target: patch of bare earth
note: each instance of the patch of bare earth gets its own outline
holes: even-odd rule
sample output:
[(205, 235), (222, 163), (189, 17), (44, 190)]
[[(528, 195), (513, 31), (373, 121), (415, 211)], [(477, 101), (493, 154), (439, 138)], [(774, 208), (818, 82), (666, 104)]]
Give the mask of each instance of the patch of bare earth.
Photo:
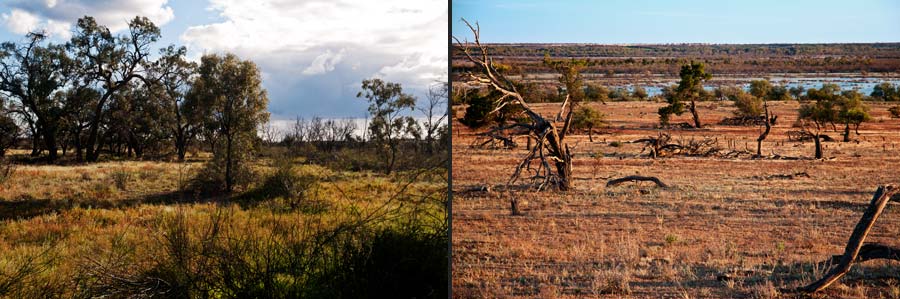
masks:
[[(799, 160), (667, 156), (651, 160), (634, 140), (658, 135), (656, 110), (664, 104), (648, 102), (617, 102), (605, 104), (591, 103), (606, 114), (610, 125), (592, 144), (584, 134), (567, 138), (574, 151), (574, 192), (502, 192), (504, 184), (525, 152), (525, 139), (519, 139), (520, 147), (513, 150), (471, 149), (476, 133), (455, 122), (453, 128), (453, 294), (459, 298), (507, 297), (530, 298), (720, 298), (727, 297), (750, 298), (793, 297), (781, 291), (812, 283), (829, 269), (818, 263), (843, 252), (846, 242), (879, 184), (900, 184), (900, 120), (888, 118), (887, 105), (870, 103), (873, 121), (862, 125), (853, 142), (825, 142), (825, 160), (812, 160), (814, 142), (789, 142), (787, 134), (796, 118), (797, 102), (770, 102), (770, 107), (779, 118), (762, 148), (762, 154), (804, 158)], [(854, 266), (849, 274), (820, 295), (824, 297), (863, 298), (900, 298), (900, 262), (870, 261)], [(726, 102), (701, 103), (699, 110), (705, 129), (669, 130), (673, 140), (712, 138), (724, 150), (746, 150), (755, 153), (756, 138), (763, 128), (715, 125), (720, 119), (731, 116), (734, 108)], [(892, 201), (866, 240), (900, 247), (900, 207)], [(630, 175), (657, 176), (671, 188), (658, 188), (651, 182), (605, 187), (607, 180)], [(522, 216), (511, 216), (509, 200), (516, 196)], [(555, 114), (558, 104), (537, 105), (544, 115)], [(842, 127), (825, 133), (840, 141)], [(690, 114), (674, 117), (673, 122), (689, 121)]]

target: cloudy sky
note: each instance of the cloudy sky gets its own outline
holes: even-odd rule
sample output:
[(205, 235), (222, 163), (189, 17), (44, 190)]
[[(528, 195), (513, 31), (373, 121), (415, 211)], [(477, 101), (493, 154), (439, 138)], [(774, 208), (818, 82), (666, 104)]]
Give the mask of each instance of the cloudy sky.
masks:
[(198, 60), (202, 54), (231, 52), (257, 63), (263, 73), (264, 85), (268, 91), (273, 119), (292, 119), (296, 116), (349, 117), (363, 117), (366, 112), (366, 101), (355, 97), (363, 79), (375, 77), (403, 84), (405, 90), (421, 98), (430, 83), (447, 79), (447, 57), (448, 9), (446, 0), (343, 1), (339, 0), (116, 0), (4, 0), (0, 5), (0, 41), (22, 41), (26, 32), (42, 28), (52, 35), (55, 42), (64, 42), (70, 37), (75, 21), (83, 15), (90, 15), (114, 31), (126, 30), (128, 20), (137, 15), (146, 16), (161, 28), (162, 37), (155, 47), (160, 48), (169, 44), (184, 45), (189, 48), (189, 58)]

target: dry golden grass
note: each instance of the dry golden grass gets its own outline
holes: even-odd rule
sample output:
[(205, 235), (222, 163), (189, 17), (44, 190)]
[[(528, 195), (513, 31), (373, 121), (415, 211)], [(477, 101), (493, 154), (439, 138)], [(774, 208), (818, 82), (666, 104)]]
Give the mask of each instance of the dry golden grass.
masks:
[[(0, 279), (0, 285), (12, 273), (30, 260), (41, 264), (40, 270), (15, 287), (13, 297), (48, 293), (68, 298), (85, 291), (74, 288), (79, 278), (96, 269), (119, 269), (123, 273), (140, 274), (165, 255), (166, 232), (174, 218), (183, 217), (186, 225), (198, 239), (218, 215), (227, 214), (223, 230), (227, 240), (234, 238), (258, 238), (253, 242), (301, 242), (284, 238), (300, 238), (329, 229), (338, 224), (370, 215), (384, 215), (384, 219), (410, 217), (410, 221), (441, 224), (447, 214), (441, 203), (446, 194), (446, 170), (440, 169), (425, 172), (415, 176), (411, 173), (397, 173), (390, 176), (368, 172), (337, 171), (314, 165), (295, 165), (294, 172), (317, 177), (315, 190), (307, 200), (308, 205), (292, 210), (279, 198), (261, 198), (254, 191), (273, 170), (274, 161), (261, 159), (253, 167), (260, 178), (243, 193), (231, 198), (222, 196), (207, 198), (179, 191), (203, 166), (202, 162), (181, 163), (173, 162), (107, 162), (74, 166), (28, 165), (18, 166), (11, 179), (0, 185)], [(377, 230), (379, 225), (392, 225), (395, 221), (372, 222), (368, 229)], [(294, 233), (282, 232), (287, 227), (297, 228)], [(125, 177), (117, 184), (115, 176)], [(121, 268), (114, 265), (126, 262)]]
[[(661, 103), (615, 102), (606, 104), (590, 103), (608, 116), (610, 127), (591, 144), (586, 136), (578, 135), (566, 138), (574, 148), (574, 192), (529, 192), (471, 191), (475, 186), (504, 184), (525, 152), (523, 138), (518, 150), (471, 149), (474, 133), (458, 123), (454, 123), (453, 160), (453, 289), (455, 297), (638, 298), (766, 298), (784, 296), (782, 289), (798, 287), (819, 278), (827, 269), (816, 263), (842, 253), (850, 234), (878, 185), (900, 183), (894, 170), (900, 169), (900, 119), (890, 119), (885, 104), (871, 104), (872, 122), (861, 125), (857, 143), (825, 142), (825, 160), (732, 159), (685, 157), (648, 158), (640, 154), (643, 145), (627, 142), (656, 135), (657, 110)], [(855, 267), (840, 283), (825, 291), (825, 297), (864, 298), (897, 297), (900, 266), (897, 262), (871, 261)], [(715, 125), (719, 120), (732, 115), (730, 103), (700, 103), (701, 120), (711, 128), (670, 131), (674, 140), (717, 138), (720, 148), (755, 151), (755, 140), (762, 128)], [(763, 153), (810, 158), (813, 154), (813, 142), (788, 142), (786, 133), (796, 118), (797, 102), (769, 103), (779, 121), (763, 145)], [(900, 246), (900, 214), (896, 203), (890, 204), (866, 241)], [(662, 190), (647, 182), (606, 188), (606, 180), (634, 174), (656, 176), (674, 187)], [(508, 198), (517, 197), (524, 216), (511, 216)], [(810, 176), (787, 179), (765, 178), (771, 175), (806, 172)], [(539, 104), (539, 110), (546, 115), (556, 114), (557, 104)], [(736, 279), (719, 281), (718, 276), (730, 273)], [(674, 118), (672, 122), (689, 121), (689, 114)], [(826, 132), (840, 141), (840, 132)], [(621, 146), (610, 146), (616, 140)]]

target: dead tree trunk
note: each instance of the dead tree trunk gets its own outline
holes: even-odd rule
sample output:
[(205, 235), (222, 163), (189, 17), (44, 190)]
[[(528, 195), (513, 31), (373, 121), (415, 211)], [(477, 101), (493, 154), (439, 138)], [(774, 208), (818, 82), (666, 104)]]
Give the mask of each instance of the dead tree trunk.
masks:
[[(811, 293), (820, 291), (826, 288), (838, 280), (848, 272), (852, 263), (862, 261), (857, 259), (862, 251), (864, 240), (890, 199), (891, 195), (895, 191), (893, 187), (889, 185), (887, 186), (880, 186), (876, 191), (870, 204), (852, 233), (844, 252), (836, 266), (829, 271), (823, 278), (804, 287), (800, 288), (800, 292)], [(866, 258), (891, 258), (896, 259), (898, 249), (888, 248), (891, 250), (885, 250), (881, 247), (877, 246), (869, 246), (866, 251)]]
[[(502, 94), (496, 102), (498, 106), (490, 113), (495, 113), (507, 105), (520, 105), (530, 120), (530, 124), (520, 123), (521, 126), (529, 129), (530, 133), (537, 141), (531, 151), (520, 163), (507, 183), (511, 184), (518, 180), (523, 169), (531, 169), (531, 162), (537, 159), (538, 165), (532, 180), (537, 180), (538, 189), (542, 190), (552, 183), (561, 191), (569, 190), (571, 186), (571, 154), (568, 146), (564, 143), (564, 139), (571, 123), (572, 115), (572, 104), (564, 103), (564, 111), (567, 111), (562, 129), (558, 130), (556, 126), (536, 112), (526, 103), (524, 98), (517, 90), (515, 84), (496, 69), (486, 47), (480, 43), (480, 28), (476, 22), (474, 26), (464, 19), (462, 20), (474, 35), (474, 45), (479, 53), (474, 53), (469, 42), (462, 42), (454, 36), (453, 38), (467, 59), (475, 64), (480, 74), (468, 74), (474, 81), (486, 85)], [(555, 171), (551, 168), (551, 164), (555, 167)], [(574, 103), (576, 99), (570, 99)]]
[(768, 109), (767, 102), (764, 103), (765, 117), (765, 131), (758, 137), (757, 142), (757, 152), (756, 156), (761, 158), (761, 145), (764, 140), (765, 140), (771, 129), (771, 122), (772, 122), (770, 118)]
[(608, 187), (615, 186), (626, 182), (639, 181), (649, 181), (655, 183), (658, 187), (665, 188), (670, 187), (664, 183), (659, 179), (655, 177), (632, 175), (633, 176), (628, 176), (608, 181), (606, 185)]

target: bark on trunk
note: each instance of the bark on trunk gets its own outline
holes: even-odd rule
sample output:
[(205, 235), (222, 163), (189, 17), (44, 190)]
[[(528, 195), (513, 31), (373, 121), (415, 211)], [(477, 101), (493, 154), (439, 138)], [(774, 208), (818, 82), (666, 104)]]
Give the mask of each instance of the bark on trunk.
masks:
[(696, 107), (695, 101), (693, 100), (692, 99), (690, 107), (690, 111), (692, 114), (692, 115), (694, 122), (696, 128), (701, 128), (701, 124), (698, 113)]
[(814, 137), (815, 147), (815, 159), (821, 159), (823, 155), (822, 150), (820, 136), (817, 132)]

